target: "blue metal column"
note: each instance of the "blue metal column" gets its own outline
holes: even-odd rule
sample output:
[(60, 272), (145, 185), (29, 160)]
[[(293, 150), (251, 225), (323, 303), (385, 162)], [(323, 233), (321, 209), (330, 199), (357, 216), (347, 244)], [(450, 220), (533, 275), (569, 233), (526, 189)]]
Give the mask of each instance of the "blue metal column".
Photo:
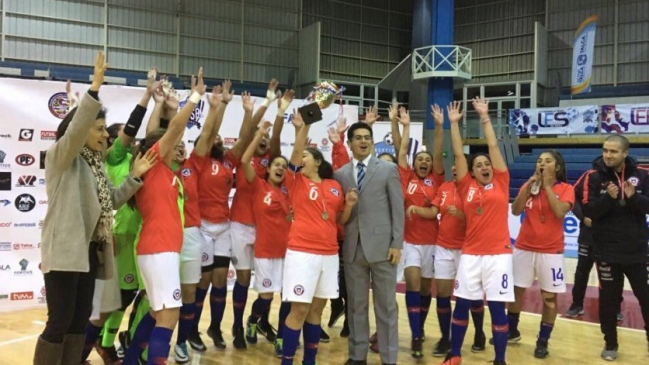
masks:
[[(431, 25), (430, 32), (430, 45), (453, 45), (454, 9), (454, 0), (428, 0), (430, 4), (430, 21)], [(444, 109), (453, 99), (453, 78), (431, 78), (428, 82), (428, 105), (437, 104)], [(430, 113), (427, 113), (426, 128), (428, 131), (434, 129), (434, 122)], [(448, 129), (451, 127), (445, 117), (444, 129)]]

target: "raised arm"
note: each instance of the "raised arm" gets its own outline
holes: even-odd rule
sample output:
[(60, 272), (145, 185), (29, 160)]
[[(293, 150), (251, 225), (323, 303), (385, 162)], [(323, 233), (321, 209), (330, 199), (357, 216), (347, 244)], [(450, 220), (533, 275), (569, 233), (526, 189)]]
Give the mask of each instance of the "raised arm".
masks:
[(251, 98), (249, 93), (245, 92), (242, 95), (242, 100), (244, 112), (244, 118), (240, 129), (239, 136), (237, 141), (231, 149), (232, 153), (238, 158), (240, 159), (245, 149), (249, 144), (252, 138), (252, 134), (248, 137), (246, 130), (256, 130), (257, 126), (259, 122), (255, 123), (253, 115), (254, 104), (254, 100)]
[(498, 141), (489, 116), (488, 113), (488, 100), (481, 98), (474, 98), (472, 103), (474, 108), (478, 113), (488, 147), (489, 155), (491, 162), (493, 168), (499, 171), (506, 171), (507, 167), (506, 163), (502, 155), (498, 145)]
[(80, 152), (86, 143), (89, 131), (95, 124), (96, 118), (102, 106), (98, 99), (98, 92), (104, 80), (104, 74), (108, 66), (105, 60), (104, 54), (100, 51), (97, 55), (95, 60), (93, 81), (88, 91), (83, 97), (78, 107), (72, 111), (74, 114), (65, 132), (54, 144), (47, 153), (47, 160), (55, 165), (60, 169), (66, 169)]
[(171, 167), (174, 154), (174, 147), (183, 136), (186, 124), (194, 110), (195, 107), (201, 99), (205, 91), (203, 80), (203, 71), (200, 67), (198, 74), (198, 81), (197, 86), (188, 100), (179, 113), (177, 113), (171, 121), (165, 133), (159, 142), (159, 148), (160, 158), (170, 167)]
[(143, 120), (146, 113), (148, 104), (155, 91), (160, 84), (156, 82), (157, 69), (153, 68), (148, 72), (147, 79), (147, 86), (141, 99), (132, 112), (124, 128), (120, 131), (118, 135), (121, 145), (127, 148), (131, 146), (141, 126)]
[[(397, 154), (398, 161), (398, 165), (403, 168), (408, 168), (407, 153), (408, 149), (408, 145), (410, 138), (410, 119), (408, 111), (402, 106), (399, 111), (399, 121), (403, 126), (403, 135), (401, 139), (401, 145), (398, 150), (398, 156)], [(394, 139), (394, 133), (393, 136)]]
[(295, 92), (291, 89), (287, 90), (283, 97), (278, 99), (278, 108), (276, 117), (273, 126), (270, 141), (269, 151), (271, 156), (277, 156), (281, 155), (281, 133), (283, 128), (284, 122), (284, 115), (286, 110), (290, 105), (294, 98)]
[(265, 121), (255, 134), (252, 142), (247, 148), (244, 153), (241, 159), (240, 167), (243, 167), (244, 172), (246, 179), (248, 183), (252, 183), (255, 180), (256, 172), (251, 162), (256, 149), (259, 145), (264, 136), (264, 135), (268, 133), (272, 125), (271, 121)]
[(228, 102), (231, 100), (232, 96), (230, 89), (231, 84), (229, 80), (225, 80), (222, 86), (214, 87), (208, 101), (210, 108), (198, 142), (195, 147), (195, 154), (200, 157), (206, 156), (210, 151), (222, 124), (223, 118)]
[(468, 167), (466, 158), (463, 151), (463, 143), (459, 127), (459, 122), (462, 118), (461, 107), (461, 102), (455, 101), (451, 103), (447, 108), (451, 129), (451, 140), (455, 161), (456, 172), (458, 181), (461, 181), (468, 172)]
[(440, 175), (444, 174), (443, 153), (443, 110), (436, 104), (431, 106), (433, 118), (435, 124), (433, 146), (433, 170), (436, 174)]
[(301, 115), (297, 109), (294, 109), (293, 114), (292, 122), (297, 131), (296, 137), (291, 157), (289, 162), (295, 167), (301, 166), (303, 156), (302, 156), (307, 142), (310, 125), (305, 125)]
[(333, 127), (328, 129), (328, 137), (332, 144), (332, 167), (334, 171), (335, 171), (347, 164), (350, 160), (349, 155), (345, 146), (341, 139), (345, 137), (342, 133), (338, 133), (338, 129)]
[(395, 150), (395, 155), (398, 159), (399, 154), (400, 146), (401, 148), (402, 138), (399, 129), (399, 108), (397, 103), (393, 103), (389, 108), (389, 117), (391, 124), (391, 131), (393, 143), (393, 146)]

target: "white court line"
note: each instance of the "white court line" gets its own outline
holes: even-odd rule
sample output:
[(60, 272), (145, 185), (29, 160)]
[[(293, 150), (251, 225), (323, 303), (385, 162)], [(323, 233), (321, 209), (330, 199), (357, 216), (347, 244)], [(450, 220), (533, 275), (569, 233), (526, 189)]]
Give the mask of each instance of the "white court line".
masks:
[(0, 342), (0, 347), (24, 341), (29, 340), (36, 338), (40, 336), (40, 334), (33, 334), (35, 335), (31, 335), (18, 338), (14, 339), (8, 341)]
[(32, 324), (38, 325), (41, 326), (45, 326), (46, 324), (46, 323), (42, 321), (35, 320), (31, 322), (33, 323)]
[(200, 364), (201, 354), (198, 352), (193, 352), (193, 356), (192, 360), (191, 365), (198, 365)]

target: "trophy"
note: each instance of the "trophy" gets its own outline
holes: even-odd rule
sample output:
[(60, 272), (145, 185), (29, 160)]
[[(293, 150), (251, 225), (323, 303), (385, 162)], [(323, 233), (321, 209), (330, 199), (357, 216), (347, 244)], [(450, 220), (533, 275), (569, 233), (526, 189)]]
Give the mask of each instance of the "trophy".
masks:
[(323, 81), (316, 85), (306, 100), (311, 103), (298, 109), (304, 120), (305, 124), (311, 124), (322, 120), (322, 114), (321, 110), (328, 107), (341, 97), (345, 87), (338, 86), (334, 83), (330, 81)]

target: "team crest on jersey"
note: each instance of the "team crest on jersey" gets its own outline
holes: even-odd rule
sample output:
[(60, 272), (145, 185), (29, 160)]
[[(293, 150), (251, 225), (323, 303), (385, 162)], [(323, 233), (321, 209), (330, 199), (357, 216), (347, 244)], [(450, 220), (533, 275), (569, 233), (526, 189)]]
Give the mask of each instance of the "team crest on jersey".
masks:
[(132, 274), (128, 274), (124, 276), (124, 282), (128, 284), (133, 283), (134, 279), (134, 276)]
[(262, 283), (263, 287), (267, 288), (271, 287), (272, 283), (273, 282), (269, 279), (264, 279)]
[(233, 168), (232, 167), (231, 164), (227, 161), (226, 161), (223, 163), (224, 167), (225, 167), (229, 169)]
[(430, 179), (426, 178), (424, 181), (424, 183), (425, 185), (430, 187), (431, 185), (432, 187), (432, 181)]
[(304, 287), (301, 285), (296, 285), (294, 288), (294, 293), (299, 296), (303, 295), (304, 293)]
[(490, 184), (485, 185), (484, 190), (489, 190), (493, 189), (494, 186), (493, 183), (488, 183)]
[(180, 300), (181, 298), (181, 293), (179, 289), (175, 289), (177, 290), (174, 290), (173, 295), (174, 300)]
[(634, 186), (638, 186), (639, 180), (638, 178), (634, 176), (629, 179), (629, 182)]
[(202, 252), (202, 262), (207, 262), (209, 258), (208, 254), (204, 252), (203, 254)]
[(191, 170), (188, 168), (183, 168), (181, 171), (182, 176), (185, 177), (189, 177), (191, 174)]
[(330, 190), (332, 194), (336, 195), (334, 196), (339, 196), (340, 194), (340, 192), (335, 188), (331, 188)]
[(287, 190), (286, 186), (281, 186), (281, 188), (280, 189), (283, 194), (287, 195), (288, 193), (288, 188)]
[(263, 158), (260, 162), (260, 164), (264, 167), (268, 167), (269, 162), (268, 158)]

